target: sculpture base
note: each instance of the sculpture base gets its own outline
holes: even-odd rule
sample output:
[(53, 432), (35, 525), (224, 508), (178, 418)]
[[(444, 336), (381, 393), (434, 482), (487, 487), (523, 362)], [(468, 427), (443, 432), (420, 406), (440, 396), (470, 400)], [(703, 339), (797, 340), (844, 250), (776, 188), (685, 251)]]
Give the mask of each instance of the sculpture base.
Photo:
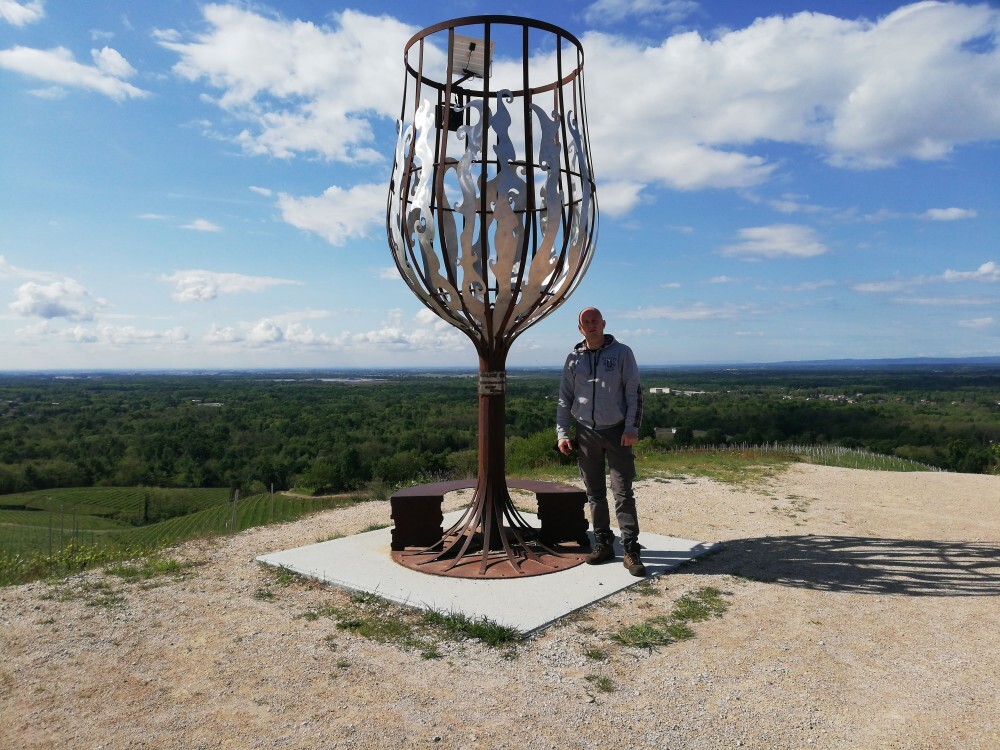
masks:
[(517, 549), (515, 556), (516, 565), (511, 562), (504, 549), (490, 551), (484, 563), (481, 544), (478, 549), (465, 555), (456, 562), (454, 558), (435, 559), (436, 553), (427, 552), (425, 548), (410, 548), (391, 552), (391, 557), (397, 563), (409, 569), (428, 574), (459, 578), (494, 579), (520, 578), (548, 574), (570, 569), (583, 563), (590, 549), (578, 544), (550, 545), (551, 552), (539, 547), (533, 547), (534, 560)]
[[(393, 522), (391, 556), (394, 561), (407, 568), (428, 574), (461, 578), (500, 579), (542, 575), (569, 569), (581, 564), (591, 549), (585, 512), (586, 492), (568, 484), (533, 480), (507, 479), (506, 487), (535, 493), (540, 528), (507, 525), (491, 534), (491, 548), (484, 555), (481, 523), (458, 524), (447, 531), (441, 526), (443, 498), (448, 492), (475, 487), (475, 480), (462, 480), (421, 485), (400, 490), (390, 498)], [(464, 551), (458, 559), (457, 550)]]

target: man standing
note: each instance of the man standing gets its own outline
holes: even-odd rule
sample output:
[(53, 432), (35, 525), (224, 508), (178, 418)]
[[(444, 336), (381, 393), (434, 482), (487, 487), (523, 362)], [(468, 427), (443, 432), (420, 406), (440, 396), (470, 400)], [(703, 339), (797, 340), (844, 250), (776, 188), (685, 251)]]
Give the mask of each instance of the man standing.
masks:
[(557, 408), (557, 426), (558, 448), (566, 456), (573, 450), (569, 434), (571, 420), (576, 422), (579, 468), (586, 488), (596, 544), (585, 562), (594, 565), (614, 558), (614, 536), (611, 530), (605, 473), (607, 463), (624, 553), (624, 564), (632, 575), (642, 578), (646, 573), (640, 554), (638, 519), (632, 485), (635, 475), (632, 447), (637, 441), (642, 414), (642, 393), (638, 369), (632, 349), (604, 333), (606, 324), (599, 310), (590, 306), (579, 313), (578, 326), (584, 338), (567, 357), (562, 375)]

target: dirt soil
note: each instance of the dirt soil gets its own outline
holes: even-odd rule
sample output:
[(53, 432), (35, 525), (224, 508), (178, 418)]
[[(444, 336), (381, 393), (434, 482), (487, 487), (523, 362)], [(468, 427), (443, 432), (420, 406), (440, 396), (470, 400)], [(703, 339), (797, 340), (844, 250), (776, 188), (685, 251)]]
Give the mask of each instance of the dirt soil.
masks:
[[(938, 749), (1000, 749), (1000, 477), (941, 473), (894, 473), (795, 465), (745, 489), (683, 476), (641, 482), (637, 491), (644, 530), (725, 544), (724, 550), (644, 586), (630, 588), (527, 638), (512, 652), (471, 641), (441, 641), (439, 658), (424, 659), (418, 649), (395, 642), (381, 643), (341, 627), (335, 618), (305, 616), (321, 608), (351, 606), (350, 594), (316, 584), (279, 582), (255, 557), (389, 522), (388, 503), (374, 502), (322, 513), (300, 521), (177, 546), (164, 557), (194, 564), (178, 572), (133, 582), (100, 570), (62, 580), (0, 589), (0, 747), (6, 748), (497, 748), (650, 748), (680, 750), (725, 748)], [(721, 616), (694, 624), (695, 638), (652, 649), (625, 648), (610, 637), (623, 628), (669, 612), (678, 598), (706, 587), (720, 588), (729, 607)]]

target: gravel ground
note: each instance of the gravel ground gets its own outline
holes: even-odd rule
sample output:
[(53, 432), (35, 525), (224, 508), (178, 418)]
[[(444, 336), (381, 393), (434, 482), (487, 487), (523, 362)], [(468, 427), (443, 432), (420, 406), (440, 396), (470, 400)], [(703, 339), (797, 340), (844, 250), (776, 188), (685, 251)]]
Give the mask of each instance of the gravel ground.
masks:
[[(69, 579), (0, 589), (0, 748), (655, 748), (677, 750), (724, 748), (851, 748), (997, 750), (1000, 738), (1000, 477), (935, 473), (889, 473), (795, 465), (745, 489), (684, 477), (642, 481), (637, 490), (644, 529), (725, 544), (723, 551), (642, 587), (633, 587), (563, 620), (510, 649), (489, 648), (477, 641), (440, 640), (438, 658), (423, 658), (420, 648), (366, 638), (317, 613), (324, 607), (355, 608), (348, 593), (306, 582), (282, 582), (253, 558), (388, 521), (388, 503), (375, 502), (326, 512), (301, 521), (178, 546), (164, 555), (191, 566), (138, 582), (98, 570)], [(612, 641), (613, 633), (671, 611), (678, 598), (706, 587), (720, 588), (729, 607), (721, 616), (693, 624), (695, 638), (652, 649), (633, 649)]]

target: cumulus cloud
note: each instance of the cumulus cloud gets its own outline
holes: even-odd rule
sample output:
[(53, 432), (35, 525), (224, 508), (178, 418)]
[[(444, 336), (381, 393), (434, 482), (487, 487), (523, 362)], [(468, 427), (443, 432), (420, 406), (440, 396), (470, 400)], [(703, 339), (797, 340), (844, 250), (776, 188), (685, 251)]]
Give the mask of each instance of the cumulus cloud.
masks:
[(1000, 265), (992, 261), (981, 264), (975, 271), (964, 271), (946, 270), (943, 275), (943, 279), (949, 282), (974, 281), (988, 283), (1000, 283)]
[(740, 242), (722, 248), (723, 255), (748, 259), (797, 257), (801, 258), (817, 256), (825, 253), (829, 250), (817, 239), (813, 229), (804, 225), (778, 224), (767, 226), (745, 228), (739, 231)]
[(328, 346), (331, 342), (326, 334), (318, 333), (309, 326), (299, 321), (283, 322), (279, 319), (267, 317), (262, 319), (251, 325), (244, 339), (250, 345), (256, 347), (281, 344), (310, 347), (319, 346)]
[[(585, 35), (590, 128), (597, 173), (603, 179), (659, 183), (679, 190), (712, 187), (751, 187), (767, 180), (778, 166), (753, 153), (754, 145), (772, 141), (812, 147), (834, 166), (868, 169), (890, 166), (903, 159), (944, 159), (957, 145), (1000, 137), (1000, 116), (993, 104), (1000, 97), (999, 54), (996, 44), (974, 46), (976, 40), (995, 38), (1000, 22), (1000, 10), (984, 5), (923, 2), (905, 6), (877, 21), (842, 19), (819, 13), (802, 12), (788, 17), (761, 18), (744, 29), (728, 29), (707, 37), (695, 32), (675, 34), (651, 45), (596, 31)], [(801, 206), (789, 202), (785, 208), (798, 211)], [(615, 7), (628, 7), (628, 3), (608, 3)]]
[(123, 80), (136, 72), (116, 50), (107, 47), (93, 52), (95, 65), (89, 66), (76, 61), (71, 51), (63, 47), (45, 50), (16, 46), (10, 49), (0, 51), (0, 67), (15, 71), (25, 75), (63, 86), (76, 87), (95, 91), (118, 101), (131, 98), (140, 98), (150, 95), (146, 92)]
[[(743, 29), (677, 33), (648, 42), (594, 30), (581, 36), (587, 53), (588, 125), (604, 211), (620, 216), (644, 200), (644, 188), (657, 184), (674, 189), (752, 188), (770, 180), (781, 165), (762, 153), (768, 143), (803, 145), (836, 167), (863, 169), (885, 168), (907, 159), (943, 159), (961, 144), (1000, 138), (1000, 117), (993, 103), (1000, 99), (1000, 50), (995, 42), (1000, 25), (1000, 10), (987, 4), (915, 2), (875, 20), (842, 18), (811, 12), (761, 18)], [(372, 122), (398, 117), (399, 59), (385, 50), (400, 50), (415, 29), (388, 17), (349, 11), (333, 15), (329, 25), (285, 19), (252, 6), (209, 4), (203, 7), (205, 30), (195, 34), (165, 28), (155, 34), (160, 44), (178, 55), (175, 74), (208, 87), (217, 105), (244, 126), (229, 135), (248, 152), (285, 158), (303, 153), (351, 163), (382, 161), (386, 154), (377, 151)], [(697, 3), (680, 0), (598, 0), (585, 10), (591, 24), (602, 25), (624, 18), (676, 22), (697, 11)], [(790, 213), (822, 210), (792, 197), (776, 203), (775, 209)], [(441, 58), (443, 51), (427, 46), (426, 56)], [(503, 52), (498, 51), (493, 67), (503, 68)], [(342, 226), (325, 234), (339, 238)]]
[(159, 280), (174, 284), (175, 288), (171, 295), (174, 300), (181, 302), (203, 302), (216, 299), (220, 295), (228, 295), (244, 293), (258, 293), (278, 285), (301, 285), (302, 282), (271, 277), (245, 275), (237, 273), (223, 273), (197, 269), (175, 271), (172, 275), (162, 276)]
[(45, 13), (42, 0), (29, 0), (29, 2), (17, 2), (13, 0), (0, 0), (0, 19), (5, 21), (15, 26), (22, 26), (39, 21), (44, 17)]
[(222, 109), (244, 121), (248, 126), (234, 137), (248, 153), (285, 157), (303, 153), (316, 153), (329, 160), (366, 163), (383, 159), (373, 148), (374, 136), (368, 117), (372, 114), (387, 118), (398, 117), (399, 57), (385, 50), (400, 51), (415, 29), (386, 16), (372, 16), (349, 10), (335, 15), (333, 27), (269, 16), (235, 5), (207, 4), (202, 10), (208, 29), (186, 42), (176, 30), (161, 30), (156, 35), (161, 45), (180, 55), (173, 72), (191, 81), (204, 81), (219, 94), (216, 102)]
[(220, 344), (235, 343), (243, 341), (244, 337), (240, 334), (238, 330), (230, 326), (220, 326), (216, 324), (212, 324), (209, 330), (203, 338), (204, 342), (212, 344)]
[(107, 75), (121, 79), (132, 77), (137, 72), (133, 66), (116, 50), (106, 46), (99, 50), (95, 49), (90, 52), (97, 68)]
[(332, 185), (320, 196), (295, 197), (283, 193), (279, 195), (278, 205), (286, 222), (298, 228), (318, 234), (334, 246), (341, 246), (351, 239), (365, 237), (373, 230), (384, 227), (384, 216), (386, 197), (386, 186), (382, 184), (364, 184), (345, 189)]
[(334, 342), (337, 347), (359, 350), (395, 351), (464, 351), (471, 346), (467, 337), (428, 309), (422, 309), (411, 319), (407, 319), (401, 310), (395, 309), (390, 311), (386, 319), (373, 330), (356, 333), (346, 332), (337, 337)]
[(933, 221), (951, 221), (975, 218), (977, 214), (976, 210), (953, 207), (951, 208), (936, 208), (928, 209), (921, 217)]
[(27, 282), (15, 289), (15, 300), (9, 304), (9, 308), (15, 313), (24, 317), (36, 317), (48, 320), (56, 318), (78, 321), (92, 320), (96, 311), (106, 306), (106, 301), (99, 299), (95, 299), (78, 281), (67, 278), (47, 283)]

